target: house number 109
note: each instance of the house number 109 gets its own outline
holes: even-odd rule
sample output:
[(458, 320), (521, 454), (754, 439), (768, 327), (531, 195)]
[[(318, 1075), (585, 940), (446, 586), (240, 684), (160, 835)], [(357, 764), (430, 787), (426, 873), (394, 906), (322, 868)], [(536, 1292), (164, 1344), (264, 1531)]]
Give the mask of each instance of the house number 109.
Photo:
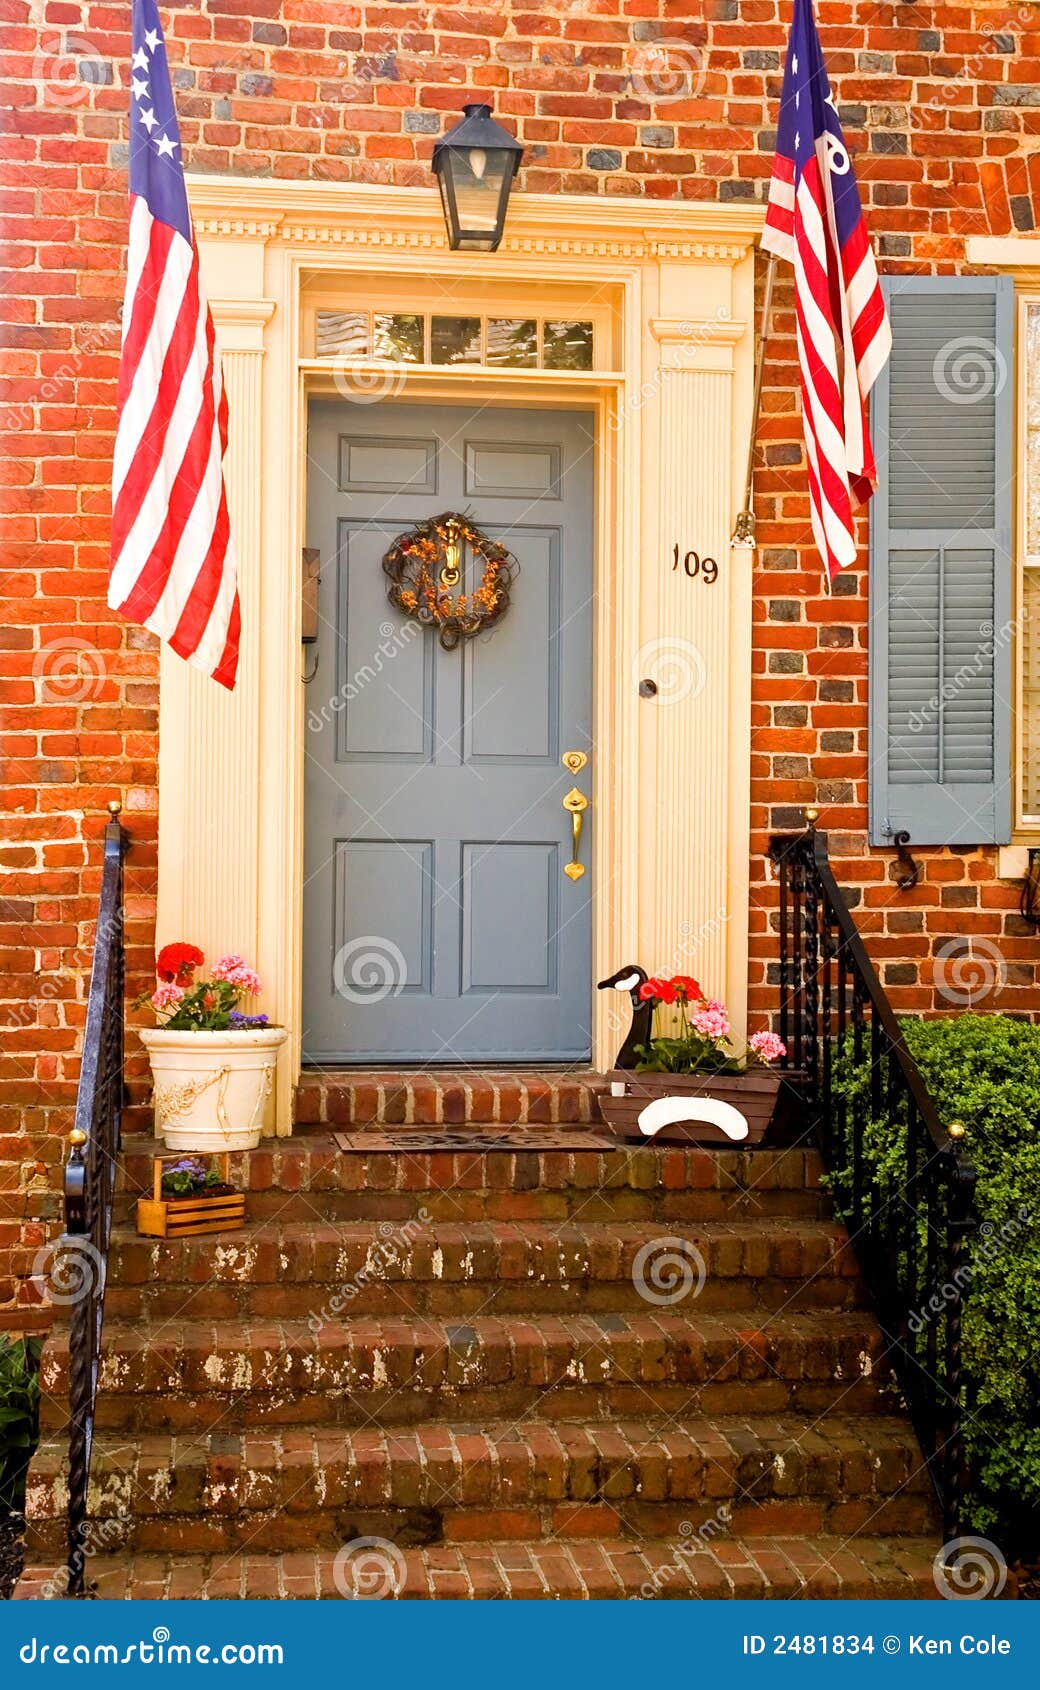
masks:
[[(708, 586), (716, 582), (718, 574), (718, 564), (712, 557), (701, 558), (695, 550), (686, 551), (682, 561), (686, 576), (692, 579), (700, 576)], [(678, 542), (674, 544), (673, 563), (673, 571), (678, 570), (680, 565), (680, 550)]]

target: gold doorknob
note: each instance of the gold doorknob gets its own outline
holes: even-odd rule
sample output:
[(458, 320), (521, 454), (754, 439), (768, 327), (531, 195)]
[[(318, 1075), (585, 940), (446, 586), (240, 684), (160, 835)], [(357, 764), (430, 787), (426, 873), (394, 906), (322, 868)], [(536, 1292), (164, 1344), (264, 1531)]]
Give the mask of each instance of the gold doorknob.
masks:
[(579, 860), (580, 844), (583, 826), (583, 814), (589, 804), (588, 798), (575, 787), (563, 797), (562, 806), (570, 812), (572, 820), (572, 860), (564, 866), (564, 873), (574, 882), (585, 874), (585, 869)]

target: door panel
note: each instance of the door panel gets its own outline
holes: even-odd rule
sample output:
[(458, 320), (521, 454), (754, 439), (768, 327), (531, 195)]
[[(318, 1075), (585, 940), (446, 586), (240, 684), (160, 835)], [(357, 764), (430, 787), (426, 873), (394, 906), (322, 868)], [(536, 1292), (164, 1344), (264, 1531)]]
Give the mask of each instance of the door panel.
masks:
[[(304, 1054), (309, 1061), (538, 1061), (588, 1058), (590, 1050), (591, 965), (590, 874), (570, 881), (571, 819), (561, 800), (576, 782), (560, 762), (565, 750), (591, 751), (592, 422), (585, 413), (382, 403), (367, 408), (323, 398), (310, 406), (308, 542), (322, 554), (316, 676), (307, 696), (305, 859)], [(394, 538), (423, 517), (461, 509), (520, 562), (508, 612), (498, 626), (451, 651), (388, 604), (382, 558)], [(479, 565), (466, 559), (465, 590), (479, 585)], [(592, 808), (586, 814), (581, 857), (588, 866)], [(592, 761), (576, 783), (591, 797)]]
[(501, 631), (509, 630), (510, 638), (495, 642), (494, 631), (486, 643), (480, 639), (468, 642), (463, 652), (463, 685), (464, 756), (471, 762), (524, 763), (559, 767), (562, 753), (559, 743), (560, 655), (560, 605), (561, 529), (526, 531), (521, 585), (519, 580)]

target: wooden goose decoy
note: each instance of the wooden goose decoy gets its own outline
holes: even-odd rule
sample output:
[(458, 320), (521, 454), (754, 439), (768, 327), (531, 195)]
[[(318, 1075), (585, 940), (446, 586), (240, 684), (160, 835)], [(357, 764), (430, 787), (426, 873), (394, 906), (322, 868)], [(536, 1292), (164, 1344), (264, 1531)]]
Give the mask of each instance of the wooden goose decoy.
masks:
[(638, 1049), (649, 1044), (652, 1034), (654, 1000), (640, 998), (640, 988), (650, 976), (640, 965), (626, 965), (615, 974), (597, 983), (599, 990), (611, 989), (629, 993), (633, 1011), (630, 1029), (615, 1059), (615, 1069), (634, 1069), (638, 1061)]

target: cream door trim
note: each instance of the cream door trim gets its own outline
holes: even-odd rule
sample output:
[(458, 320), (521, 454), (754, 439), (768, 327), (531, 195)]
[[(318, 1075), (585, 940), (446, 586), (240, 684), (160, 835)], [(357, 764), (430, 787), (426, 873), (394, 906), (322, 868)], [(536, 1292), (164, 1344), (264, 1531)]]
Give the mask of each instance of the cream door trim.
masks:
[[(594, 970), (605, 974), (626, 961), (692, 972), (730, 1003), (738, 1036), (745, 1022), (748, 947), (750, 556), (728, 544), (742, 489), (753, 380), (753, 247), (763, 216), (759, 207), (577, 196), (517, 195), (499, 253), (464, 257), (447, 251), (436, 190), (190, 177), (189, 194), (222, 352), (230, 408), (229, 493), (244, 605), (240, 684), (231, 696), (163, 651), (160, 690), (159, 941), (190, 937), (210, 955), (234, 948), (255, 959), (265, 982), (264, 1009), (291, 1028), (268, 1130), (288, 1134), (300, 1046), (304, 710), (313, 703), (300, 681), (299, 570), (304, 534), (307, 391), (329, 380), (325, 361), (301, 358), (301, 326), (307, 284), (349, 292), (351, 276), (480, 282), (487, 305), (536, 276), (540, 287), (581, 285), (616, 313), (613, 368), (569, 379), (554, 372), (409, 371), (401, 397), (486, 395), (509, 403), (588, 405), (598, 418), (595, 663)], [(618, 1006), (601, 993), (592, 1004), (594, 1063), (608, 1066), (618, 1042)], [(719, 561), (714, 587), (671, 568), (674, 545)], [(659, 682), (656, 700), (638, 697), (643, 674)]]

